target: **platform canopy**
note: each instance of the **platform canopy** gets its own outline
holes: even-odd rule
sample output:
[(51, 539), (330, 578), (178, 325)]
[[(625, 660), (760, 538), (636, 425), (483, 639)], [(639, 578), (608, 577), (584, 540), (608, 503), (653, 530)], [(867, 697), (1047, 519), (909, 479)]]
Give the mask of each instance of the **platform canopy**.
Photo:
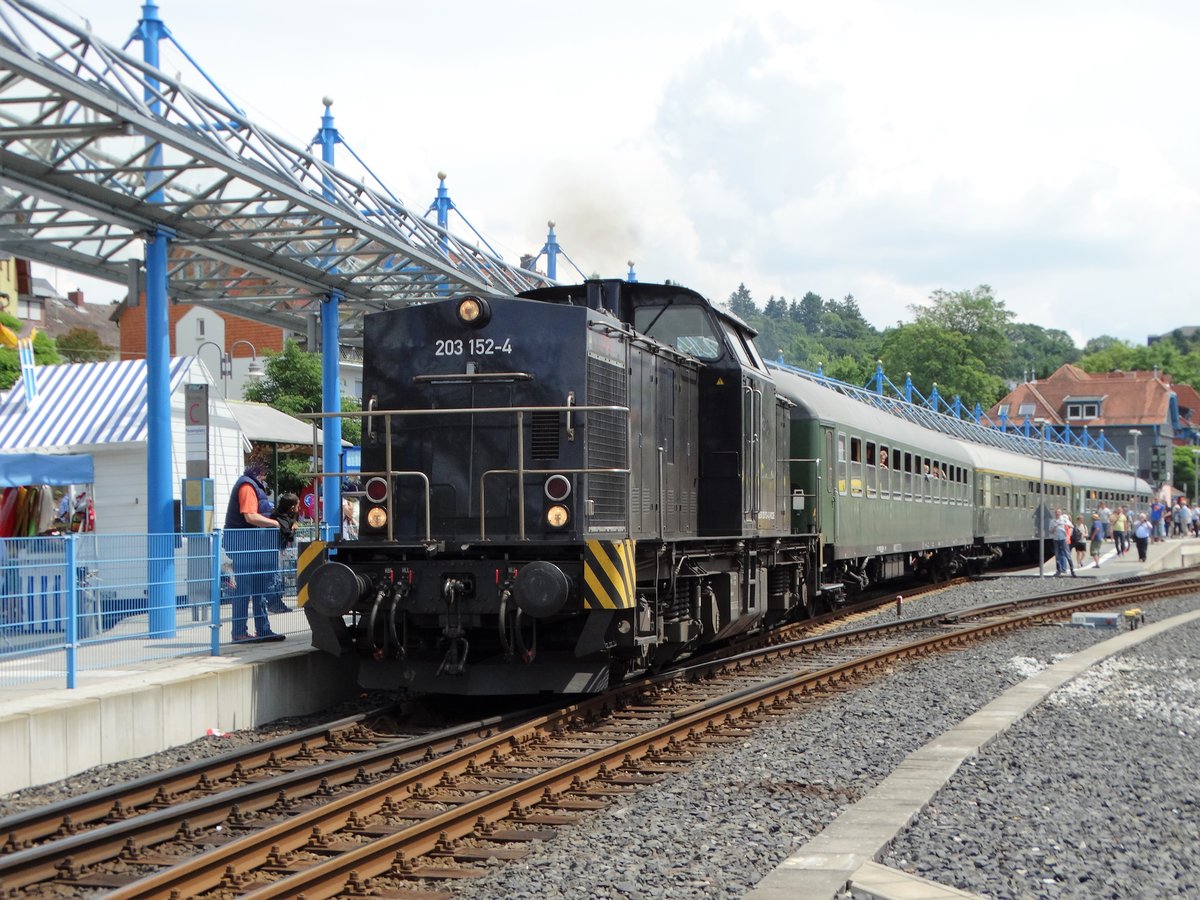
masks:
[(214, 100), (92, 34), (85, 21), (70, 21), (26, 0), (0, 0), (0, 250), (131, 287), (131, 298), (138, 296), (136, 276), (148, 235), (169, 236), (168, 293), (173, 300), (206, 306), (301, 333), (332, 292), (340, 293), (339, 343), (358, 343), (364, 313), (429, 298), (481, 292), (511, 294), (550, 283), (543, 275), (509, 264), (409, 210), (386, 188), (370, 186), (260, 127), (227, 102)]

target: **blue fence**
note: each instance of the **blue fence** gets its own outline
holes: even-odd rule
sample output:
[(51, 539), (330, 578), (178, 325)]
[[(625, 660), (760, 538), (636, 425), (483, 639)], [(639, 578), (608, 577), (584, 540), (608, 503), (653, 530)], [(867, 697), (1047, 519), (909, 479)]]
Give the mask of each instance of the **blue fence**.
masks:
[[(201, 534), (89, 534), (0, 539), (0, 686), (26, 685), (44, 681), (76, 687), (79, 673), (189, 655), (228, 653), (237, 637), (257, 635), (265, 628), (277, 634), (308, 636), (307, 622), (295, 603), (296, 544), (282, 548), (275, 529), (247, 529)], [(164, 554), (174, 557), (174, 585), (153, 584), (151, 573), (164, 571)], [(151, 605), (166, 603), (167, 609), (151, 609)]]

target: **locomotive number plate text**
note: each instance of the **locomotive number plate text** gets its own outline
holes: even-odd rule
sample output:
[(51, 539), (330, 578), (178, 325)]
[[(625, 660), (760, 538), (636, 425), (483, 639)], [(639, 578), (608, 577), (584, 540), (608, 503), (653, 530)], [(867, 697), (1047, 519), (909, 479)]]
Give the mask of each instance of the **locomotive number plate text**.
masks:
[(493, 355), (499, 353), (512, 353), (511, 338), (506, 338), (500, 341), (489, 338), (474, 338), (465, 340), (461, 339), (441, 339), (435, 340), (435, 356), (474, 356)]

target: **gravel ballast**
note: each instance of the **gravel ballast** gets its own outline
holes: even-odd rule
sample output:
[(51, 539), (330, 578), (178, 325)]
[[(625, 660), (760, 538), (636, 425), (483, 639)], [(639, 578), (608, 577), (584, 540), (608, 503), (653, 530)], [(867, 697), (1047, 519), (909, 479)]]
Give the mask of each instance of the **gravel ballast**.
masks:
[[(462, 898), (737, 898), (892, 771), (907, 754), (961, 721), (1012, 685), (1054, 661), (1114, 635), (1113, 631), (1048, 625), (903, 665), (850, 693), (830, 695), (798, 715), (764, 726), (740, 746), (710, 755), (691, 772), (670, 777), (536, 848), (527, 859), (501, 867), (483, 877), (450, 886)], [(1027, 579), (1006, 579), (965, 586), (911, 602), (904, 614), (921, 615), (1032, 593), (1038, 584)], [(967, 889), (1007, 897), (1096, 897), (1095, 885), (1125, 878), (1126, 870), (1098, 873), (1099, 859), (1090, 859), (1096, 882), (1073, 889), (1029, 876), (1014, 890), (1005, 882), (983, 887), (979, 873)], [(1145, 733), (1141, 721), (1114, 716), (1104, 739), (1115, 757)], [(935, 824), (921, 843), (930, 849), (926, 875), (939, 879), (936, 851), (959, 861), (963, 851)], [(1145, 606), (1149, 622), (1197, 608), (1200, 598), (1159, 601)], [(1111, 896), (1177, 896), (1174, 879), (1139, 883)], [(1078, 831), (1083, 811), (1069, 806), (1046, 816), (1068, 835)], [(1045, 734), (1046, 754), (1070, 757), (1055, 726)], [(1192, 778), (1194, 751), (1165, 773), (1171, 778)], [(1178, 866), (1193, 873), (1199, 871), (1194, 849), (1180, 850)], [(1055, 805), (1049, 797), (1035, 789), (1017, 807)], [(1118, 808), (1115, 794), (1107, 810), (1117, 821), (1131, 814)], [(1165, 796), (1180, 794), (1169, 780), (1158, 787)], [(1150, 648), (1144, 652), (1176, 658), (1175, 651)], [(1038, 838), (1042, 851), (1053, 847), (1054, 838)], [(989, 857), (983, 838), (975, 858)]]
[[(899, 666), (846, 693), (828, 694), (798, 712), (765, 725), (738, 746), (710, 753), (690, 772), (669, 777), (537, 845), (524, 860), (496, 867), (480, 878), (436, 885), (463, 898), (737, 898), (891, 772), (905, 756), (1037, 670), (1115, 632), (1046, 625)], [(1089, 897), (1180, 896), (1194, 894), (1200, 862), (1185, 835), (1196, 833), (1196, 687), (1200, 628), (1192, 626), (1168, 632), (1078, 678), (969, 763), (880, 861), (990, 897)], [(1037, 580), (1014, 578), (974, 583), (906, 602), (903, 615), (919, 616), (1037, 592)], [(1200, 597), (1147, 603), (1147, 620), (1156, 621), (1200, 607)], [(90, 773), (102, 784), (145, 773), (153, 761), (139, 760)], [(21, 804), (60, 799), (68, 788), (53, 785), (21, 791)], [(11, 811), (10, 797), (0, 798), (0, 810)], [(1083, 694), (1092, 676), (1102, 680)]]

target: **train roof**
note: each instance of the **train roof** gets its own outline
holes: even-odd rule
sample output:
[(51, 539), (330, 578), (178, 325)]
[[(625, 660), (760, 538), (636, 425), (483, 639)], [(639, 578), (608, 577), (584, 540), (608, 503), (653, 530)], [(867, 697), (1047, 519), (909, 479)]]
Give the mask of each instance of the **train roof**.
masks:
[[(967, 455), (976, 470), (994, 471), (1038, 481), (1042, 473), (1042, 459), (1038, 456), (1030, 456), (1003, 449), (960, 440), (959, 444)], [(1047, 481), (1074, 483), (1070, 468), (1052, 460), (1045, 460), (1045, 477)]]
[(839, 423), (868, 433), (887, 437), (902, 443), (918, 447), (945, 460), (966, 463), (968, 459), (961, 444), (949, 436), (923, 428), (917, 424), (898, 419), (883, 411), (842, 394), (823, 384), (798, 377), (785, 370), (775, 370), (777, 392), (816, 418)]
[(772, 361), (769, 365), (777, 377), (784, 372), (796, 379), (819, 385), (841, 394), (861, 405), (881, 411), (894, 418), (914, 423), (920, 428), (939, 432), (963, 441), (1009, 451), (1020, 456), (1037, 458), (1044, 452), (1046, 459), (1069, 465), (1103, 469), (1133, 475), (1132, 466), (1118, 454), (1095, 447), (1048, 440), (1043, 443), (1039, 438), (988, 427), (970, 420), (939, 412), (926, 406)]

